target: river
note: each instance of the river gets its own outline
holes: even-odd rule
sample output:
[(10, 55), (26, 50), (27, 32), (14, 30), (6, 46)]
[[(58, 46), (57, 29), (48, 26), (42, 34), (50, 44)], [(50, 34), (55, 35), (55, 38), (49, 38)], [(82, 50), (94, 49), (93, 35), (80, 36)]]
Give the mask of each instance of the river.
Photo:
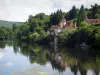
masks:
[(74, 48), (68, 48), (54, 45), (45, 45), (31, 44), (27, 43), (11, 42), (0, 42), (0, 75), (100, 75), (100, 58), (99, 53), (92, 49), (87, 51)]

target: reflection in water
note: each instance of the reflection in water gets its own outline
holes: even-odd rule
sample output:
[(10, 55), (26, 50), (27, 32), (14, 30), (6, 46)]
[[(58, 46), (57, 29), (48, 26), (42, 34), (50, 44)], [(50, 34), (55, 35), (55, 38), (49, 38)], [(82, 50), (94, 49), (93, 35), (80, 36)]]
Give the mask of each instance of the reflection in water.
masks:
[(20, 49), (20, 51), (21, 53), (29, 58), (30, 63), (37, 63), (41, 65), (45, 65), (46, 63), (46, 54), (47, 50), (42, 47), (40, 47), (40, 46), (36, 44), (32, 44), (28, 45), (24, 43), (25, 44), (21, 44)]
[(5, 48), (5, 42), (0, 42), (0, 48), (3, 48), (1, 49)]
[[(4, 43), (3, 41), (2, 45), (0, 42), (0, 48), (4, 48), (6, 46), (4, 45), (9, 45), (9, 46), (13, 45), (13, 50), (15, 54), (20, 53), (27, 57), (29, 60), (31, 64), (32, 64), (36, 63), (42, 65), (40, 66), (46, 65), (47, 62), (50, 62), (52, 67), (52, 69), (60, 71), (58, 72), (60, 73), (68, 73), (66, 72), (69, 67), (70, 67), (71, 71), (71, 73), (72, 71), (74, 75), (80, 74), (81, 75), (89, 75), (93, 74), (95, 75), (99, 75), (100, 69), (100, 58), (99, 54), (100, 56), (99, 52), (96, 51), (92, 49), (87, 51), (84, 51), (82, 50), (69, 48), (57, 46), (57, 44), (52, 45), (48, 46), (46, 46), (34, 44), (21, 43), (15, 42), (11, 43), (13, 42), (6, 42)], [(67, 74), (63, 74), (65, 75)]]

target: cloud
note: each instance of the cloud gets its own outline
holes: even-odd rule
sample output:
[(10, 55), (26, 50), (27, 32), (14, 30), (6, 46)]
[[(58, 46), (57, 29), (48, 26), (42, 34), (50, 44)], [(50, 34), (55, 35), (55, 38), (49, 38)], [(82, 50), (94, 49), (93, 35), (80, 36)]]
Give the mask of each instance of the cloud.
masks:
[[(30, 14), (34, 15), (40, 12), (43, 12), (47, 14), (49, 13), (50, 15), (52, 8), (52, 1), (50, 0), (40, 0), (42, 1), (38, 0), (3, 0), (5, 1), (1, 0), (0, 1), (0, 3), (3, 5), (0, 5), (1, 10), (0, 11), (0, 19), (12, 20), (19, 21), (25, 21), (28, 17)], [(4, 7), (2, 6), (5, 5)]]
[[(66, 11), (67, 10), (68, 11), (69, 9), (71, 9), (74, 4), (77, 8), (80, 8), (81, 7), (81, 5), (84, 5), (86, 7), (89, 8), (91, 5), (94, 5), (95, 3), (99, 3), (100, 4), (100, 0), (53, 0), (54, 5), (57, 9), (58, 7), (62, 9), (64, 9), (63, 11)], [(66, 9), (66, 10), (65, 10)]]
[(17, 21), (23, 21), (27, 20), (28, 16), (30, 15), (34, 15), (38, 13), (43, 12), (47, 14), (51, 14), (49, 13), (56, 11), (57, 9), (61, 9), (66, 12), (74, 5), (79, 8), (80, 8), (80, 7), (82, 4), (86, 6), (84, 7), (89, 7), (92, 5), (90, 4), (100, 3), (100, 0), (0, 0), (0, 19), (4, 20)]

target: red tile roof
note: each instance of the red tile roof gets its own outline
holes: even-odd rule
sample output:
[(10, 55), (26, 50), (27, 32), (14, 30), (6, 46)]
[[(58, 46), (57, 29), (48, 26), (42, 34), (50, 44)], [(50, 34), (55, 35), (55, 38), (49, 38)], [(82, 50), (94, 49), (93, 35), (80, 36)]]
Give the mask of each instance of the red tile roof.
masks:
[(61, 25), (59, 24), (56, 25), (51, 27), (50, 29), (58, 29), (65, 28), (69, 26), (73, 27), (74, 29), (76, 27), (75, 24), (74, 25), (71, 21), (67, 21), (64, 19), (60, 22), (66, 22), (66, 24), (65, 25), (61, 27)]
[(84, 21), (90, 24), (100, 24), (100, 19), (85, 19)]

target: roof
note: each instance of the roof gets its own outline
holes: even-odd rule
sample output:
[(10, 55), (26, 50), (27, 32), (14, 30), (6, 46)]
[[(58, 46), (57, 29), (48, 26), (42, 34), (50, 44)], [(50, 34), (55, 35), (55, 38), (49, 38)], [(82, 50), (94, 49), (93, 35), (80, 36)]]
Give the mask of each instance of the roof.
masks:
[(61, 24), (58, 24), (54, 26), (51, 26), (50, 30), (51, 28), (51, 30), (56, 29), (63, 29), (69, 26), (73, 27), (74, 28), (77, 26), (70, 21), (66, 21), (65, 19), (62, 19), (61, 22), (66, 22), (66, 24), (62, 26)]
[(90, 24), (100, 24), (100, 19), (85, 19), (84, 21)]

